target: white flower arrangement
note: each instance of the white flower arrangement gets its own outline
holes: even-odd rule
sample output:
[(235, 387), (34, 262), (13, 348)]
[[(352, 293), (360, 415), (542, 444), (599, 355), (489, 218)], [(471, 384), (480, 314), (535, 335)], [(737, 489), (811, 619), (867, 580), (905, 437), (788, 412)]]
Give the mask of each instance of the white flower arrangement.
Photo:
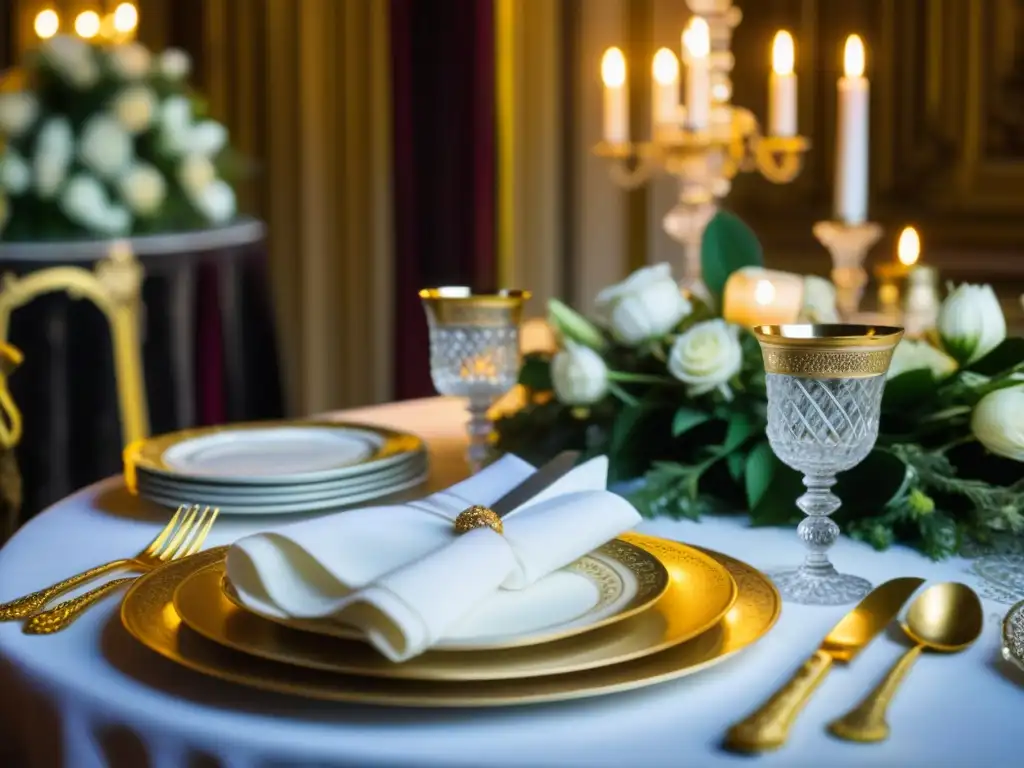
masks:
[(193, 66), (187, 53), (172, 48), (155, 55), (139, 43), (94, 43), (70, 36), (56, 36), (44, 41), (26, 60), (17, 77), (0, 85), (0, 240), (45, 240), (120, 236), (195, 229), (229, 222), (237, 213), (236, 195), (224, 168), (230, 152), (228, 131), (222, 124), (208, 118), (185, 82)]

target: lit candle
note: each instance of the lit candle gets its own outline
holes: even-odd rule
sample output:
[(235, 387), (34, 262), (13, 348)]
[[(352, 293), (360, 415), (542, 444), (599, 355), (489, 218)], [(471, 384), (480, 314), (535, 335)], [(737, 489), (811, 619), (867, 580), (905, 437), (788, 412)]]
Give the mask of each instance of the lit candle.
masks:
[(686, 124), (689, 129), (695, 131), (706, 130), (709, 124), (711, 108), (710, 51), (710, 33), (707, 20), (695, 15), (682, 35), (683, 48), (687, 66), (686, 91)]
[(775, 35), (772, 50), (772, 70), (769, 83), (769, 130), (771, 135), (783, 137), (795, 136), (797, 132), (797, 78), (794, 72), (795, 54), (793, 38), (788, 31), (782, 30)]
[(628, 124), (628, 95), (626, 85), (626, 64), (624, 56), (620, 49), (614, 47), (607, 50), (602, 58), (601, 73), (604, 86), (604, 137), (607, 142), (613, 144), (622, 144), (628, 142), (629, 135)]
[(726, 283), (723, 296), (723, 317), (729, 322), (748, 327), (761, 324), (784, 324), (797, 322), (802, 308), (804, 285), (803, 278), (794, 274), (755, 267), (738, 269), (731, 274)]
[(921, 243), (919, 235), (915, 228), (911, 226), (907, 226), (903, 230), (898, 240), (897, 249), (897, 258), (904, 270), (911, 268), (916, 264), (919, 258), (921, 250)]
[(677, 118), (679, 94), (679, 62), (675, 55), (668, 48), (660, 48), (653, 57), (652, 68), (653, 81), (652, 88), (652, 123), (655, 128), (675, 123)]
[(864, 77), (865, 63), (865, 52), (863, 43), (857, 35), (851, 35), (846, 41), (844, 53), (844, 76), (838, 80), (838, 129), (835, 180), (835, 215), (837, 219), (851, 225), (864, 223), (867, 218), (868, 180), (868, 145), (869, 81)]

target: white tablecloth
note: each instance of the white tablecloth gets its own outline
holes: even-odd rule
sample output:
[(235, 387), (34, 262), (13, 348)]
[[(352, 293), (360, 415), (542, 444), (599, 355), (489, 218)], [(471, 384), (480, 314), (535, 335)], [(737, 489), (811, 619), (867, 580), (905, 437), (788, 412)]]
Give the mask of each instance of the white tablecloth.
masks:
[[(836, 667), (800, 718), (785, 749), (755, 758), (734, 757), (717, 747), (727, 725), (754, 707), (799, 665), (846, 609), (785, 606), (779, 624), (766, 638), (737, 657), (702, 674), (635, 692), (564, 704), (474, 711), (394, 710), (313, 702), (228, 685), (179, 668), (134, 643), (119, 625), (116, 599), (109, 599), (62, 633), (47, 637), (24, 636), (18, 624), (0, 624), (0, 766), (124, 766), (134, 768), (333, 766), (434, 766), (441, 768), (493, 766), (782, 766), (966, 768), (1022, 764), (1023, 678), (999, 658), (996, 618), (1007, 606), (987, 599), (985, 633), (979, 642), (959, 655), (922, 657), (891, 707), (892, 739), (879, 745), (855, 745), (832, 739), (823, 727), (865, 693), (905, 647), (896, 632), (876, 639), (849, 668)], [(167, 515), (127, 496), (118, 478), (82, 490), (29, 522), (0, 553), (0, 601), (11, 598), (96, 564), (134, 551), (160, 528)], [(696, 523), (657, 520), (641, 525), (644, 532), (679, 539), (726, 552), (760, 567), (797, 563), (803, 554), (792, 530), (748, 529), (742, 519), (714, 519)], [(338, 415), (411, 429), (429, 439), (435, 452), (433, 485), (449, 483), (461, 474), (462, 418), (458, 402), (431, 399)], [(905, 548), (879, 553), (843, 538), (833, 550), (837, 566), (880, 582), (903, 574), (986, 586), (963, 559), (934, 563)], [(210, 538), (210, 545), (224, 544), (267, 525), (267, 520), (221, 519)]]

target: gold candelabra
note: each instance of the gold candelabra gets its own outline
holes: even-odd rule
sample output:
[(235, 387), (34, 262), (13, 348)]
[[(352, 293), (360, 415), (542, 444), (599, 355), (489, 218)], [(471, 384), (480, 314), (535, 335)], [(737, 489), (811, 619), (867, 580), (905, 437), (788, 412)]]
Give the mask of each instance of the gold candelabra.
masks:
[[(657, 175), (671, 175), (679, 181), (679, 196), (676, 205), (662, 218), (665, 231), (682, 246), (681, 285), (704, 294), (700, 257), (702, 237), (722, 198), (729, 194), (732, 180), (740, 173), (757, 173), (774, 184), (788, 184), (798, 175), (811, 142), (805, 137), (796, 135), (796, 81), (793, 72), (793, 43), (788, 33), (782, 32), (776, 37), (770, 95), (773, 135), (766, 135), (751, 110), (731, 104), (733, 55), (730, 50), (732, 30), (741, 19), (740, 11), (732, 5), (732, 0), (687, 0), (706, 42), (694, 44), (686, 39), (696, 27), (693, 20), (683, 36), (684, 59), (687, 63), (686, 105), (669, 114), (662, 103), (662, 120), (658, 119), (659, 104), (653, 104), (655, 114), (650, 139), (638, 142), (626, 140), (623, 131), (614, 131), (615, 92), (605, 74), (606, 90), (605, 139), (594, 148), (595, 155), (609, 159), (611, 179), (625, 189), (635, 189)], [(664, 99), (667, 89), (678, 88), (678, 65), (672, 53), (663, 48), (655, 57), (653, 72), (655, 83), (653, 99)], [(707, 106), (697, 103), (706, 92)], [(696, 81), (696, 75), (705, 78), (706, 82)]]

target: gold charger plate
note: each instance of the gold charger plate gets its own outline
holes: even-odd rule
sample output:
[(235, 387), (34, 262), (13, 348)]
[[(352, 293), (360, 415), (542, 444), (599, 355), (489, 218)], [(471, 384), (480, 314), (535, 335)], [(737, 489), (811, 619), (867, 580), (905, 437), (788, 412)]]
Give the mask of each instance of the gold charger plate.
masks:
[[(597, 591), (597, 602), (584, 612), (535, 631), (475, 638), (455, 637), (443, 638), (432, 648), (436, 653), (455, 652), (482, 652), (535, 646), (576, 636), (622, 621), (645, 611), (661, 599), (670, 586), (669, 571), (655, 555), (617, 538), (569, 565), (566, 569), (591, 582)], [(707, 589), (706, 604), (681, 631), (689, 633), (678, 642), (690, 638), (719, 621), (735, 600), (735, 585), (725, 569), (711, 558), (694, 551), (690, 577), (695, 586), (691, 596), (699, 595), (701, 586)], [(304, 633), (361, 642), (364, 638), (358, 631), (335, 622), (284, 619), (253, 610), (241, 602), (227, 578), (220, 580), (220, 592), (239, 610), (254, 617)], [(198, 624), (202, 602), (214, 599), (208, 595), (194, 595), (191, 604), (179, 603), (177, 592), (174, 601), (180, 615), (191, 606)]]
[(155, 475), (179, 479), (187, 477), (164, 461), (164, 453), (172, 447), (184, 442), (219, 434), (249, 431), (293, 428), (302, 429), (349, 430), (374, 436), (376, 444), (371, 454), (355, 462), (330, 469), (285, 476), (255, 477), (202, 476), (197, 482), (230, 485), (234, 483), (251, 486), (286, 484), (290, 485), (327, 480), (339, 480), (392, 466), (408, 459), (415, 453), (425, 453), (425, 443), (414, 435), (372, 425), (322, 420), (280, 420), (272, 421), (237, 423), (187, 429), (135, 441), (125, 448), (123, 454), (127, 487), (134, 492), (137, 485), (136, 468), (140, 467)]
[[(718, 663), (761, 639), (776, 624), (782, 602), (772, 583), (755, 568), (725, 555), (708, 552), (727, 568), (740, 589), (736, 602), (720, 624), (692, 640), (659, 653), (613, 666), (567, 674), (517, 680), (454, 683), (370, 678), (305, 669), (257, 658), (219, 646), (184, 627), (171, 602), (174, 590), (184, 576), (220, 560), (225, 550), (217, 548), (165, 566), (139, 578), (126, 595), (121, 610), (122, 623), (131, 635), (155, 652), (183, 666), (223, 680), (264, 690), (322, 700), (409, 707), (471, 707), (519, 705), (590, 697), (639, 688), (692, 674)], [(631, 533), (623, 538), (657, 555), (673, 573), (673, 558), (682, 548), (674, 542)]]
[[(222, 560), (184, 575), (173, 596), (173, 605), (185, 626), (213, 642), (258, 657), (312, 669), (374, 677), (454, 681), (515, 679), (569, 673), (616, 664), (649, 655), (690, 640), (719, 623), (735, 602), (738, 588), (726, 568), (706, 554), (679, 544), (670, 561), (676, 575), (649, 610), (632, 611), (621, 620), (566, 639), (491, 652), (427, 652), (399, 665), (391, 662), (366, 643), (299, 631), (266, 620), (228, 601), (219, 585), (224, 571)], [(653, 559), (651, 553), (623, 542), (610, 542)]]

